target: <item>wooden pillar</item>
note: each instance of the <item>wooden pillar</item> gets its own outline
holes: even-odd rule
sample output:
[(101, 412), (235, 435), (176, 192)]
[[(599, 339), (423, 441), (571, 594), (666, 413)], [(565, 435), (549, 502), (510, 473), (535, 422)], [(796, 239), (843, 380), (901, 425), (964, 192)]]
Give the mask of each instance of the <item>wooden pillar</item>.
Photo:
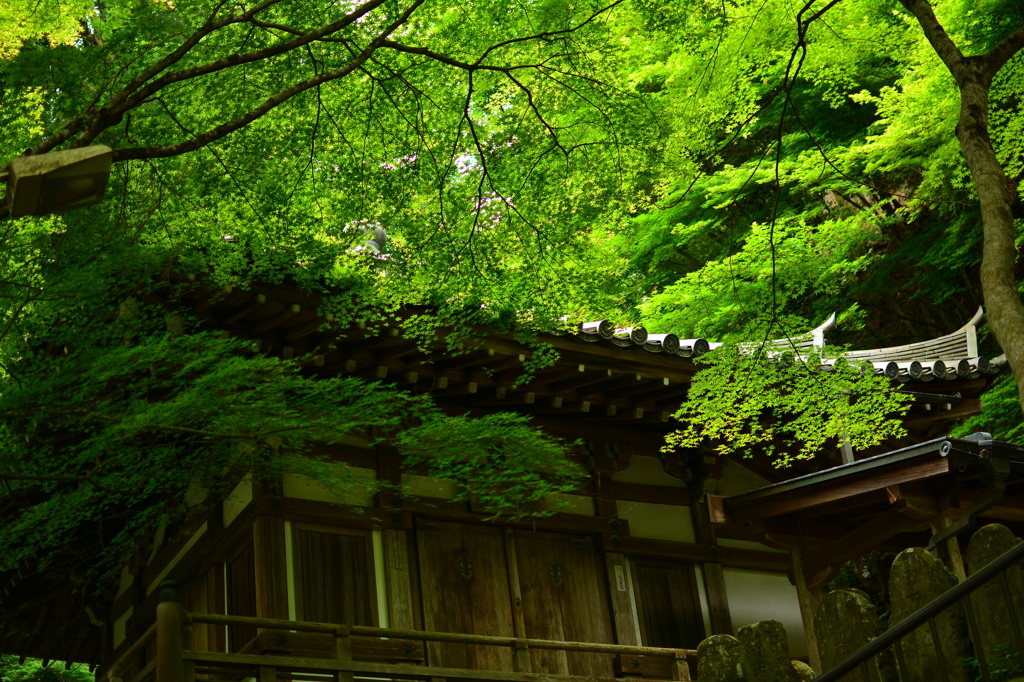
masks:
[(257, 508), (259, 510), (253, 528), (253, 552), (256, 558), (256, 616), (262, 619), (281, 619), (288, 620), (288, 582), (287, 551), (285, 543), (285, 517), (272, 512), (275, 497), (280, 496), (281, 485), (271, 481), (261, 486)]
[(183, 649), (183, 615), (176, 584), (172, 582), (164, 582), (159, 587), (159, 601), (156, 611), (156, 682), (184, 682), (182, 653)]
[[(715, 562), (706, 562), (701, 565), (705, 589), (708, 601), (709, 619), (712, 632), (707, 634), (733, 634), (733, 626), (726, 591), (722, 564)], [(699, 543), (717, 547), (717, 537), (710, 519), (707, 496), (698, 497), (691, 491), (693, 502), (690, 507), (696, 537)]]
[[(514, 531), (510, 528), (506, 528), (503, 533), (503, 538), (507, 570), (509, 582), (510, 597), (512, 605), (513, 627), (514, 633), (517, 638), (526, 638), (525, 615), (522, 597), (522, 591), (519, 576), (517, 555)], [(515, 647), (513, 653), (517, 661), (521, 654)], [(527, 654), (526, 660), (530, 659)], [(530, 671), (526, 668), (525, 673)]]
[(639, 629), (632, 601), (629, 592), (629, 580), (625, 556), (617, 553), (607, 553), (606, 557), (607, 573), (609, 583), (610, 601), (612, 609), (617, 643), (621, 645), (640, 646), (638, 634)]
[(377, 461), (377, 480), (392, 487), (387, 493), (393, 493), (401, 483), (401, 474), (400, 470), (401, 456), (397, 449), (380, 446), (376, 447)]
[(822, 596), (820, 589), (810, 589), (805, 578), (802, 561), (802, 550), (798, 547), (790, 549), (794, 578), (808, 651), (810, 665), (818, 676), (822, 673), (821, 662), (814, 625), (814, 618)]
[[(340, 662), (350, 662), (353, 660), (352, 649), (352, 643), (349, 628), (346, 624), (336, 628), (335, 639), (335, 648), (336, 660)], [(353, 672), (339, 671), (335, 676), (336, 682), (353, 682)]]
[(385, 569), (385, 580), (387, 588), (388, 620), (390, 627), (396, 629), (415, 629), (414, 607), (412, 595), (411, 574), (409, 563), (407, 534), (404, 530), (384, 529), (382, 533)]
[[(947, 567), (957, 578), (960, 583), (966, 580), (965, 566), (958, 539), (953, 537), (943, 543), (942, 557)], [(934, 535), (946, 529), (958, 520), (960, 516), (960, 509), (949, 508), (947, 501), (946, 509), (930, 521), (931, 532)]]
[(618, 512), (614, 489), (614, 484), (608, 472), (599, 470), (595, 470), (592, 478), (595, 490), (595, 508), (596, 516), (603, 518), (610, 519), (617, 518)]

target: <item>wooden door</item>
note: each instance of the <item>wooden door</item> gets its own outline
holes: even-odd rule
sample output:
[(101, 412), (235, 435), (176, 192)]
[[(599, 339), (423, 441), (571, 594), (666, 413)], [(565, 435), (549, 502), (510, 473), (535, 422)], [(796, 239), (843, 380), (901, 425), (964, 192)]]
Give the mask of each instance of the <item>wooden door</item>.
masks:
[(704, 637), (703, 621), (700, 609), (695, 574), (692, 566), (638, 562), (633, 564), (634, 584), (639, 616), (643, 646), (696, 649)]
[[(589, 538), (550, 533), (515, 531), (515, 552), (524, 613), (525, 637), (579, 642), (614, 643), (613, 629), (608, 601), (604, 562)], [(533, 649), (531, 653), (532, 672), (600, 677), (614, 677), (612, 655), (571, 652), (544, 651)]]
[[(509, 582), (504, 545), (500, 528), (445, 522), (418, 522), (416, 530), (425, 631), (515, 637), (510, 603)], [(512, 671), (512, 656), (509, 648), (474, 645), (429, 643), (427, 649), (429, 665), (455, 668)]]

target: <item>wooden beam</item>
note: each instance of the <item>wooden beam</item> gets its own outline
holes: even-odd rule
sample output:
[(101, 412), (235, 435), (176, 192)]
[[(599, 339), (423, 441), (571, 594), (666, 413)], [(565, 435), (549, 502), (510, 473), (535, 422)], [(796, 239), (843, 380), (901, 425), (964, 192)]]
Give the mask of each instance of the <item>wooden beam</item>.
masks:
[[(981, 517), (997, 519), (1003, 521), (1011, 521), (1024, 522), (1024, 499), (1009, 497), (1003, 497), (997, 504), (980, 514)], [(957, 495), (962, 506), (965, 507), (980, 497), (985, 492), (980, 490), (967, 490), (961, 488)]]
[(223, 325), (230, 325), (242, 320), (250, 314), (260, 309), (267, 301), (267, 297), (262, 294), (255, 294), (249, 303), (243, 306), (222, 321)]
[(628, 556), (683, 561), (695, 563), (719, 563), (726, 567), (751, 569), (775, 572), (787, 572), (791, 566), (785, 554), (765, 551), (720, 547), (704, 544), (666, 541), (607, 534), (602, 537), (602, 549), (606, 552), (617, 552)]
[(615, 495), (618, 500), (674, 505), (689, 506), (691, 502), (689, 491), (684, 487), (676, 487), (640, 484), (615, 481)]
[(637, 618), (629, 592), (629, 571), (624, 554), (610, 552), (605, 555), (609, 595), (615, 629), (615, 640), (617, 644), (623, 645), (640, 646), (639, 631)]
[(256, 323), (251, 329), (255, 332), (262, 332), (270, 330), (291, 319), (292, 317), (300, 312), (301, 308), (298, 304), (292, 304), (284, 306), (284, 309), (265, 318)]
[(821, 591), (808, 586), (805, 577), (805, 570), (802, 559), (803, 555), (801, 548), (797, 547), (790, 550), (792, 569), (804, 631), (810, 665), (817, 675), (822, 675), (822, 665), (814, 624), (815, 616), (822, 597)]
[(809, 588), (817, 588), (826, 584), (838, 571), (840, 565), (875, 548), (881, 543), (907, 529), (909, 525), (918, 526), (905, 513), (906, 504), (898, 504), (889, 510), (834, 541), (816, 553), (805, 556), (802, 561), (805, 579)]
[(940, 476), (949, 472), (949, 461), (935, 453), (934, 457), (896, 462), (894, 466), (871, 470), (855, 475), (839, 477), (813, 482), (805, 486), (794, 487), (776, 494), (770, 494), (747, 501), (741, 499), (726, 501), (732, 519), (737, 522), (745, 522), (755, 519), (771, 518), (814, 508), (827, 503), (869, 492), (878, 491), (894, 485)]

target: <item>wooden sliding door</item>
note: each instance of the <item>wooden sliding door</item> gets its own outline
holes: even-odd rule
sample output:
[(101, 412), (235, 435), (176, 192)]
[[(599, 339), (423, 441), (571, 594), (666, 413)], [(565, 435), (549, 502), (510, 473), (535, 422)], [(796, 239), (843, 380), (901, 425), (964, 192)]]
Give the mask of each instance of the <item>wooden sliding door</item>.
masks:
[[(432, 631), (514, 637), (506, 560), (501, 530), (493, 527), (437, 521), (433, 522), (418, 521), (416, 529), (425, 630)], [(512, 657), (509, 648), (458, 644), (428, 643), (429, 663), (434, 666), (470, 669), (512, 670)]]
[[(417, 521), (417, 536), (424, 628), (429, 631), (601, 643), (614, 643), (603, 557), (594, 549), (590, 538), (543, 532), (514, 531), (488, 526), (436, 521)], [(429, 662), (433, 666), (513, 671), (511, 651), (506, 647), (433, 643), (428, 645)], [(532, 672), (539, 673), (615, 677), (611, 655), (605, 655), (532, 649), (530, 655)]]
[[(517, 570), (523, 603), (524, 636), (529, 638), (598, 643), (614, 643), (603, 560), (594, 548), (590, 538), (543, 532), (514, 531)], [(615, 677), (611, 655), (570, 652), (532, 650), (531, 655), (532, 672), (600, 677)]]

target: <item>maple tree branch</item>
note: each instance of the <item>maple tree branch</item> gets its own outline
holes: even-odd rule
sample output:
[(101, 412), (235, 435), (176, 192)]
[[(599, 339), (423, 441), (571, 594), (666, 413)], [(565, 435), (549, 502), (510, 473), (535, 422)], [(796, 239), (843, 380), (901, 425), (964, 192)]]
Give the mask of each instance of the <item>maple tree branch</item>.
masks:
[[(130, 148), (114, 151), (114, 162), (136, 159), (147, 159), (174, 156), (194, 151), (243, 127), (261, 117), (285, 101), (311, 88), (346, 76), (363, 65), (387, 37), (408, 20), (409, 16), (426, 0), (416, 0), (408, 9), (354, 58), (344, 66), (335, 70), (325, 72), (294, 85), (265, 100), (263, 104), (236, 118), (197, 136), (191, 140), (171, 145)], [(384, 0), (372, 0), (378, 2)]]
[(903, 7), (917, 19), (926, 37), (936, 53), (959, 83), (965, 61), (965, 57), (950, 37), (935, 15), (932, 7), (928, 0), (899, 0)]
[(989, 77), (991, 78), (1016, 54), (1024, 48), (1024, 26), (1021, 26), (1015, 31), (1002, 39), (985, 57), (986, 65)]

